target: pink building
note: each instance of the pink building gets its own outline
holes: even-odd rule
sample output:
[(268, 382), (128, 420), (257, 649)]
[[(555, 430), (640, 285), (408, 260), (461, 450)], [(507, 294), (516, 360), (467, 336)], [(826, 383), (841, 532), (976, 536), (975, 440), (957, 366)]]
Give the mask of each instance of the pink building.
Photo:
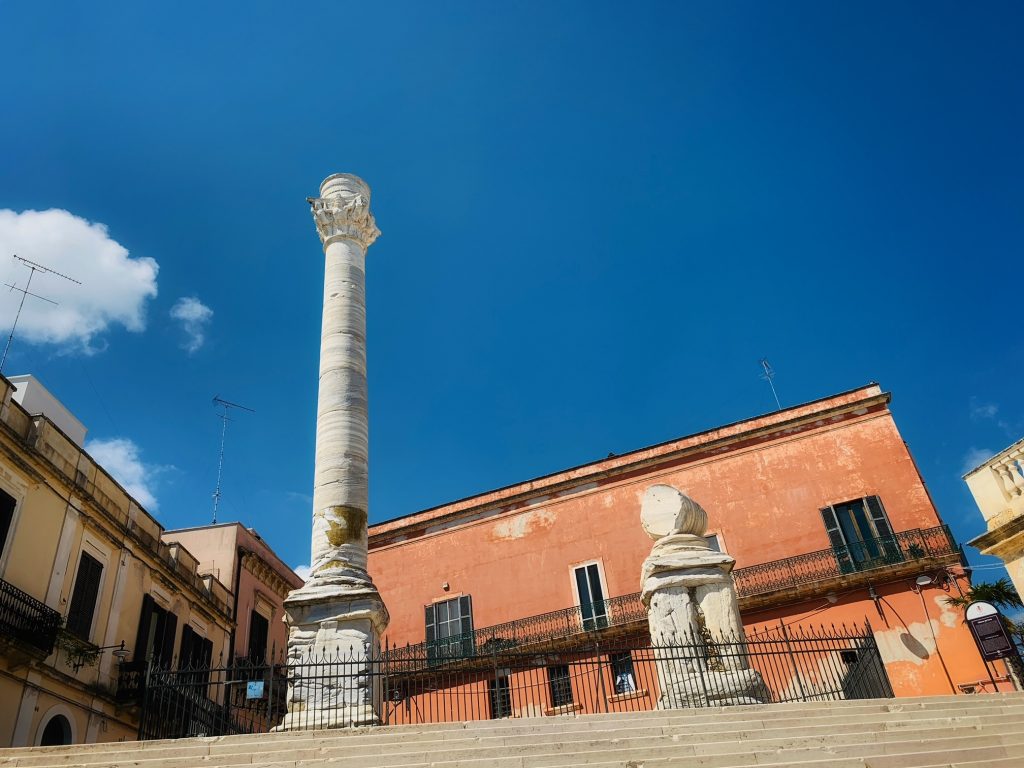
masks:
[(227, 586), (233, 597), (235, 626), (225, 663), (229, 665), (236, 660), (246, 659), (261, 661), (272, 652), (282, 653), (287, 644), (287, 629), (283, 620), (283, 601), (288, 592), (301, 586), (304, 581), (279, 558), (256, 531), (236, 522), (169, 531), (162, 536), (165, 542), (179, 542), (199, 559), (198, 571), (202, 574), (211, 574)]

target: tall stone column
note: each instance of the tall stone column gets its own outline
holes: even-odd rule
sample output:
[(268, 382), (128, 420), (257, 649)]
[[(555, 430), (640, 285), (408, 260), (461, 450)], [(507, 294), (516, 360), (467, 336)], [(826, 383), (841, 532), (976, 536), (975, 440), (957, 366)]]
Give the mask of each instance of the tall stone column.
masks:
[(380, 690), (370, 660), (379, 654), (379, 640), (389, 621), (387, 610), (367, 571), (368, 539), (368, 429), (366, 355), (365, 252), (380, 233), (370, 212), (370, 191), (365, 182), (351, 174), (334, 174), (321, 183), (319, 198), (308, 199), (325, 255), (325, 270), (314, 475), (311, 573), (306, 585), (290, 594), (284, 604), (289, 625), (288, 658), (294, 670), (288, 696), (289, 711), (280, 729), (347, 726), (377, 722), (380, 709)]
[(644, 530), (655, 542), (650, 555), (643, 563), (641, 575), (641, 600), (647, 608), (650, 634), (658, 671), (661, 693), (658, 708), (675, 708), (713, 704), (742, 704), (768, 701), (768, 695), (760, 674), (749, 667), (745, 654), (743, 629), (731, 571), (736, 561), (727, 554), (710, 549), (704, 537), (708, 521), (706, 512), (699, 504), (672, 486), (658, 484), (646, 489), (641, 508), (641, 520)]

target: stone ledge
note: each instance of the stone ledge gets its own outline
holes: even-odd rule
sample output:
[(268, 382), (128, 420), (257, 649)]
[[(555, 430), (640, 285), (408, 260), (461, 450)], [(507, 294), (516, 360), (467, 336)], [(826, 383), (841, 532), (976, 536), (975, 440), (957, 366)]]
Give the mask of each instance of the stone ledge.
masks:
[(606, 697), (607, 704), (616, 703), (636, 699), (644, 698), (649, 696), (649, 691), (646, 689), (641, 689), (636, 691), (621, 693)]

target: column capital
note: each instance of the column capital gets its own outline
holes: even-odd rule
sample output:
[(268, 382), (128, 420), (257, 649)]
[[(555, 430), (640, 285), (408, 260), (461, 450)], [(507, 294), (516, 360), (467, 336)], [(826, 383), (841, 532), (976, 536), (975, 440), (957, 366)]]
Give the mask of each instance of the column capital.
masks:
[(333, 241), (339, 239), (350, 239), (359, 243), (365, 251), (381, 233), (370, 210), (370, 188), (361, 178), (351, 174), (335, 174), (325, 179), (320, 188), (320, 197), (308, 199), (320, 239), (325, 248)]

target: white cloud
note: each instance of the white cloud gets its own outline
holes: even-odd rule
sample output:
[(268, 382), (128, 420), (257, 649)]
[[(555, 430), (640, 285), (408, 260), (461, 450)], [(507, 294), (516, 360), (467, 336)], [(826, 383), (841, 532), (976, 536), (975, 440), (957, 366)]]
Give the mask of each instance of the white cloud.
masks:
[(303, 581), (307, 581), (309, 578), (311, 573), (311, 569), (309, 565), (298, 565), (293, 570)]
[(996, 454), (997, 452), (984, 448), (980, 448), (971, 447), (963, 457), (960, 474), (966, 474), (980, 465)]
[(116, 480), (149, 512), (155, 512), (158, 508), (158, 502), (152, 490), (156, 476), (165, 468), (143, 463), (140, 458), (140, 448), (129, 438), (112, 438), (107, 440), (95, 439), (87, 442), (85, 449), (97, 463), (101, 466)]
[[(10, 257), (15, 254), (81, 281), (78, 285), (53, 275), (35, 273), (29, 290), (56, 302), (57, 306), (32, 297), (27, 297), (18, 325), (15, 340), (38, 344), (54, 344), (91, 354), (103, 348), (103, 343), (96, 344), (97, 338), (117, 323), (133, 333), (145, 330), (145, 310), (147, 300), (157, 295), (158, 262), (149, 257), (131, 258), (126, 248), (110, 238), (105, 225), (91, 222), (60, 209), (18, 212), (0, 208), (0, 282), (25, 287), (30, 271), (20, 262)], [(13, 291), (5, 293), (0, 289), (0, 322), (6, 330), (13, 323), (20, 295)]]
[(975, 397), (970, 397), (970, 414), (973, 419), (993, 419), (997, 414), (999, 410), (998, 405), (993, 403), (981, 402)]
[(187, 336), (183, 347), (190, 355), (201, 349), (205, 341), (205, 335), (206, 329), (213, 316), (213, 310), (206, 306), (196, 296), (179, 298), (170, 311), (170, 316), (181, 323), (182, 328)]

